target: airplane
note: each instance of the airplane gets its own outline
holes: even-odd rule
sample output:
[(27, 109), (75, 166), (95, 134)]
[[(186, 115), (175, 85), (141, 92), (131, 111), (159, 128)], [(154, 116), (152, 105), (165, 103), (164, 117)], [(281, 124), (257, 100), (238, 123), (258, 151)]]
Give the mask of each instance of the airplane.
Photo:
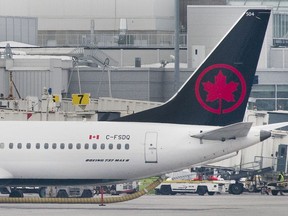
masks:
[(11, 121), (0, 122), (0, 186), (33, 186), (101, 184), (107, 184), (161, 175), (186, 168), (234, 152), (265, 140), (271, 136), (271, 130), (288, 125), (288, 123), (282, 123), (253, 127), (251, 122), (243, 122), (245, 112), (271, 10), (265, 9), (254, 9), (246, 11), (211, 53), (188, 79), (174, 96), (161, 106), (110, 121), (96, 122), (57, 122), (43, 121), (39, 122)]

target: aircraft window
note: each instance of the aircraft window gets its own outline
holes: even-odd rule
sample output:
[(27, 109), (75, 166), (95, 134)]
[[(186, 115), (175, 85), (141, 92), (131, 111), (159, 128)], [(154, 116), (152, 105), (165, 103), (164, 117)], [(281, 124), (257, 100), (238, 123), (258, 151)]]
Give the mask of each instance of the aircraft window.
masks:
[(49, 144), (47, 143), (45, 143), (44, 146), (45, 149), (48, 149), (49, 148)]
[(71, 143), (68, 144), (68, 149), (73, 149), (73, 144)]
[(52, 144), (52, 149), (56, 149), (57, 148), (57, 144), (55, 143)]
[(93, 143), (92, 147), (94, 150), (97, 149), (97, 144), (95, 143)]
[(3, 149), (4, 149), (4, 143), (0, 143), (0, 148)]
[(65, 144), (63, 143), (60, 144), (60, 149), (65, 149)]
[(18, 143), (17, 146), (18, 149), (22, 149), (22, 143)]
[(40, 149), (40, 143), (36, 143), (36, 149)]
[(13, 149), (13, 143), (9, 143), (9, 149)]
[(113, 144), (111, 142), (108, 147), (109, 147), (110, 150), (114, 149), (113, 148)]
[(117, 149), (120, 150), (121, 148), (121, 144), (117, 144)]
[(84, 147), (85, 149), (89, 149), (89, 144), (87, 143), (85, 143)]
[(26, 143), (26, 149), (31, 149), (31, 143)]
[(129, 148), (129, 144), (125, 144), (125, 149), (128, 150)]
[(76, 144), (76, 149), (81, 149), (81, 144), (79, 143)]
[(101, 149), (105, 149), (105, 144), (103, 142), (100, 147)]

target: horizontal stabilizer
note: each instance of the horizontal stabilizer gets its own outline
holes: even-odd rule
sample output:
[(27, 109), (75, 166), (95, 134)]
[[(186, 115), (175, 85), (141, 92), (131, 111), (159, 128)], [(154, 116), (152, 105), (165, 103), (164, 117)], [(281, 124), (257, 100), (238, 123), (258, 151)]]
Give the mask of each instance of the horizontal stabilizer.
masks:
[(279, 130), (284, 129), (282, 130), (287, 130), (288, 122), (279, 122), (281, 123), (276, 123), (264, 125), (256, 126), (256, 127), (261, 129), (262, 130), (270, 131), (275, 130)]
[(252, 125), (252, 123), (250, 122), (241, 122), (239, 123), (238, 123), (230, 125), (213, 130), (206, 132), (200, 133), (195, 135), (191, 135), (191, 137), (208, 140), (219, 140), (223, 141), (233, 139), (235, 139), (239, 137), (246, 137)]

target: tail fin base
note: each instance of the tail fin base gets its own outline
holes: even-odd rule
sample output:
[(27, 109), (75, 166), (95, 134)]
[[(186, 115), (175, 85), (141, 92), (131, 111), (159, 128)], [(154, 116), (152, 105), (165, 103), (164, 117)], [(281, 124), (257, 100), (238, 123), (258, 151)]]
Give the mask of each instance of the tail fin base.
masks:
[(252, 9), (245, 12), (239, 20), (204, 61), (195, 71), (175, 95), (167, 102), (161, 106), (114, 120), (116, 121), (145, 122), (204, 125), (223, 126), (232, 124), (243, 121), (244, 116), (256, 69), (271, 11), (272, 10), (260, 9)]

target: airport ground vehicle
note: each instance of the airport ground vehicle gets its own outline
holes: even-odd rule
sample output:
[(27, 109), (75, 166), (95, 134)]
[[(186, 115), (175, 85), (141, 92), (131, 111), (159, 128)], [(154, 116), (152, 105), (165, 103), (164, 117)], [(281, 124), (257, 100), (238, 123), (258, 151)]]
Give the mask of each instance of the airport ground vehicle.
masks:
[(24, 195), (24, 193), (34, 193), (39, 194), (39, 192), (41, 188), (39, 187), (0, 187), (0, 193), (3, 194), (9, 194), (10, 197), (23, 197)]
[(44, 197), (54, 197), (61, 198), (74, 197), (89, 198), (94, 196), (96, 191), (94, 187), (92, 186), (67, 186), (63, 187), (59, 186), (50, 186), (48, 187), (43, 187), (39, 189), (39, 196), (43, 198)]
[(231, 181), (227, 181), (223, 180), (219, 181), (209, 181), (205, 180), (201, 181), (185, 180), (174, 180), (170, 181), (166, 181), (162, 183), (155, 189), (155, 193), (159, 195), (174, 195), (178, 193), (196, 193), (199, 195), (205, 195), (206, 193), (209, 195), (213, 195), (216, 193), (220, 193), (227, 192), (231, 186)]
[(88, 198), (94, 196), (96, 192), (96, 188), (91, 186), (57, 186), (59, 187), (54, 186), (51, 186), (47, 187), (9, 187), (11, 188), (3, 187), (0, 190), (1, 194), (9, 194), (10, 197), (24, 197), (24, 194), (28, 193), (32, 193), (37, 194), (42, 198), (47, 197), (55, 197), (60, 198), (77, 197)]
[(42, 197), (60, 197), (58, 198), (75, 197), (88, 198), (92, 197), (96, 194), (104, 193), (105, 194), (118, 195), (124, 193), (133, 193), (137, 191), (138, 187), (138, 185), (136, 181), (132, 181), (134, 182), (129, 182), (125, 183), (112, 185), (102, 186), (67, 186), (49, 187), (41, 188), (39, 191), (39, 196)]
[(134, 181), (125, 183), (113, 185), (110, 186), (110, 194), (113, 195), (118, 195), (124, 193), (130, 194), (135, 192), (138, 191), (138, 183), (137, 181)]
[[(264, 174), (268, 172), (272, 172), (272, 168), (270, 167), (265, 168), (257, 170), (241, 171), (236, 174), (230, 170), (225, 173), (225, 169), (217, 168), (216, 173), (214, 168), (205, 167), (201, 167), (193, 170), (193, 172), (186, 172), (186, 174), (176, 172), (171, 174), (167, 181), (166, 181), (156, 188), (156, 194), (162, 194), (164, 195), (180, 193), (197, 193), (200, 195), (211, 192), (210, 195), (216, 192), (222, 193), (225, 192), (236, 195), (242, 194), (244, 191), (253, 192), (259, 192), (263, 190), (266, 186), (267, 182), (262, 180), (262, 178), (260, 174)], [(223, 174), (224, 179), (220, 176)], [(221, 173), (217, 178), (217, 174)]]
[(49, 197), (66, 198), (70, 197), (79, 198), (88, 198), (92, 197), (96, 194), (100, 194), (101, 193), (105, 194), (118, 195), (124, 193), (128, 193), (126, 194), (133, 193), (138, 191), (138, 181), (134, 181), (130, 182), (119, 184), (103, 186), (58, 186), (36, 187), (9, 187), (11, 188), (4, 187), (0, 187), (0, 193), (5, 194), (9, 194), (10, 197), (23, 197), (27, 193), (31, 193), (38, 194), (40, 198)]
[(274, 181), (276, 182), (271, 182), (267, 184), (267, 187), (270, 192), (271, 190), (272, 195), (276, 195), (275, 196), (279, 194), (280, 190), (281, 191), (284, 193), (288, 193), (288, 181), (280, 182)]

